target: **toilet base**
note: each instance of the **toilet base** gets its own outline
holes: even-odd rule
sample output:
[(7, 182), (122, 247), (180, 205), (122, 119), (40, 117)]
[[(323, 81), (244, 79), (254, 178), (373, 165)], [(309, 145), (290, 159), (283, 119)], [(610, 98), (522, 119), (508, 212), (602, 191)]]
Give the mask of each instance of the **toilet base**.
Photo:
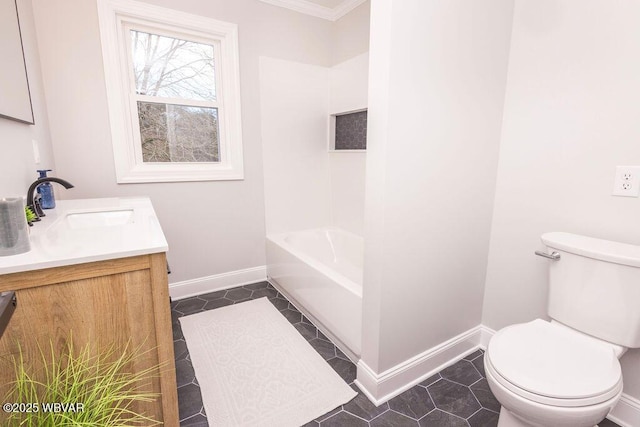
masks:
[(487, 352), (484, 357), (487, 382), (496, 399), (502, 404), (497, 427), (591, 427), (603, 420), (618, 401), (622, 393), (622, 386), (616, 395), (610, 399), (595, 405), (591, 405), (584, 407), (564, 407), (541, 404), (522, 397), (506, 388), (496, 379), (497, 373), (491, 362)]
[[(519, 418), (515, 415), (503, 407), (501, 407), (498, 425), (497, 427), (541, 427), (534, 424), (531, 424)], [(597, 425), (593, 427), (599, 427)]]
[(501, 406), (500, 414), (499, 416), (498, 427), (543, 427), (538, 425), (529, 423), (522, 419), (518, 417), (510, 411), (503, 406)]

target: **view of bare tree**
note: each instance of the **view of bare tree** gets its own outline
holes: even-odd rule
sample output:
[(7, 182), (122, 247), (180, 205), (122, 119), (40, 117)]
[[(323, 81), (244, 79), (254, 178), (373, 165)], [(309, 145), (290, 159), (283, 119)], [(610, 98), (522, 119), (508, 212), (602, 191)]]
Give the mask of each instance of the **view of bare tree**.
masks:
[(216, 162), (220, 161), (219, 150), (218, 108), (190, 105), (188, 101), (216, 101), (214, 58), (214, 49), (212, 45), (194, 42), (131, 30), (134, 73), (137, 94), (159, 99), (138, 101), (138, 113), (144, 162)]

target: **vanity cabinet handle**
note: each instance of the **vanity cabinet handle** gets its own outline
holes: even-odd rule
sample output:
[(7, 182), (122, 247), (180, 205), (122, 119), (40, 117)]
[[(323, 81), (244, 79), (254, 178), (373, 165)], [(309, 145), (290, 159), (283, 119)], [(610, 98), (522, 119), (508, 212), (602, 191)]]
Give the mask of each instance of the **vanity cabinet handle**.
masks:
[(0, 338), (7, 327), (15, 309), (17, 304), (17, 299), (14, 291), (0, 293)]

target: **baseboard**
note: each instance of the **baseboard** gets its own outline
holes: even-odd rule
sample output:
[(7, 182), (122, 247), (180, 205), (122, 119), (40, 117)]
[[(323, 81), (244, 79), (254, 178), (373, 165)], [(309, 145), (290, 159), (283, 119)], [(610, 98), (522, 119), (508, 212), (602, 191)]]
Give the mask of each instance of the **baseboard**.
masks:
[(169, 294), (173, 300), (177, 300), (219, 290), (227, 289), (252, 283), (263, 281), (267, 280), (266, 265), (252, 268), (234, 271), (195, 279), (179, 282), (169, 284)]
[(363, 360), (358, 361), (356, 384), (365, 395), (376, 405), (380, 405), (447, 367), (480, 348), (487, 345), (482, 342), (489, 329), (479, 325), (439, 345), (432, 348), (377, 375)]
[(483, 325), (479, 325), (480, 333), (480, 347), (485, 350), (486, 350), (487, 347), (491, 338), (495, 333), (496, 331)]
[(607, 418), (623, 427), (635, 427), (640, 426), (640, 400), (634, 398), (628, 395), (623, 393), (620, 400), (607, 417)]
[[(377, 406), (382, 404), (456, 362), (479, 348), (486, 349), (491, 338), (495, 333), (495, 331), (483, 325), (479, 325), (388, 370), (377, 375), (362, 359), (357, 364), (357, 378), (355, 382), (362, 392)], [(640, 400), (623, 393), (619, 402), (613, 409), (607, 418), (623, 427), (640, 427)]]

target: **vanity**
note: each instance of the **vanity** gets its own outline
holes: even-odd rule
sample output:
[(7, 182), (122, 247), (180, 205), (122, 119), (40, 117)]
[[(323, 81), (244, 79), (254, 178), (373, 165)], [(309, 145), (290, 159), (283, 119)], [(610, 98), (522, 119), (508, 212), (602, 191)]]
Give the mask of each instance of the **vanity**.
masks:
[(152, 416), (167, 426), (178, 426), (178, 408), (166, 259), (167, 243), (149, 198), (110, 198), (106, 199), (58, 200), (56, 209), (46, 211), (46, 216), (30, 229), (31, 252), (0, 258), (0, 292), (16, 291), (16, 308), (0, 341), (0, 396), (4, 396), (14, 378), (12, 358), (22, 352), (24, 359), (34, 363), (42, 363), (41, 351), (48, 355), (52, 344), (57, 355), (67, 347), (67, 341), (72, 339), (74, 348), (79, 349), (89, 345), (93, 353), (115, 348), (117, 352), (133, 352), (137, 347), (142, 351), (129, 368), (136, 372), (159, 365), (158, 376), (146, 380), (143, 390), (156, 393), (160, 396), (153, 401), (136, 403), (132, 410)]

